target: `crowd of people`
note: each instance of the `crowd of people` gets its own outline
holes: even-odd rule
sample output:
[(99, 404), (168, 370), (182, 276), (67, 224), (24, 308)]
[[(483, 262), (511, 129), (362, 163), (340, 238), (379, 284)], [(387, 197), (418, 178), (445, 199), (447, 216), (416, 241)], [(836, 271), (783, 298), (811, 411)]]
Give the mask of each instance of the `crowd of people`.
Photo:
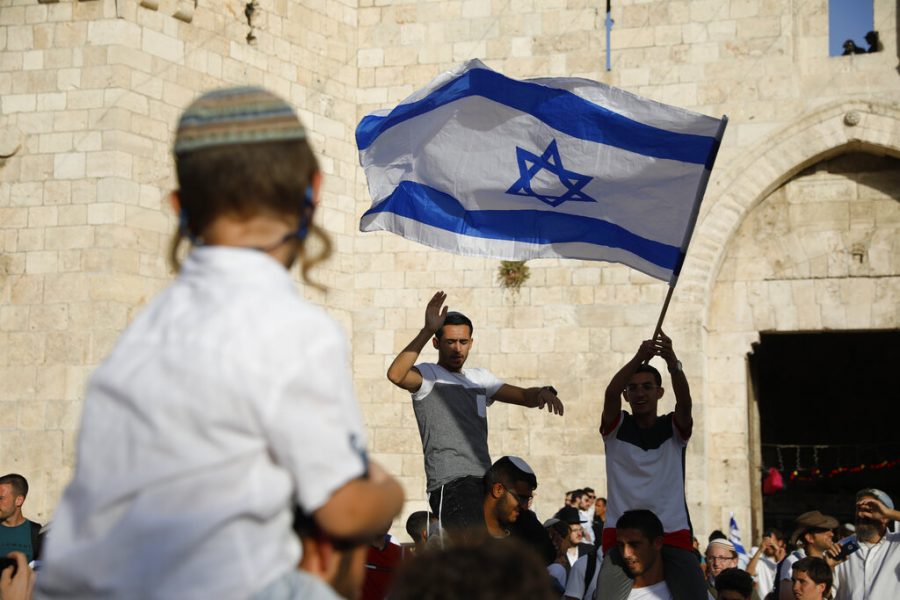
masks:
[[(900, 537), (889, 528), (900, 516), (889, 496), (878, 489), (857, 494), (855, 537), (834, 542), (835, 519), (815, 510), (798, 516), (791, 537), (769, 530), (744, 563), (726, 536), (713, 536), (701, 555), (685, 500), (685, 451), (694, 430), (689, 383), (669, 337), (659, 330), (612, 377), (604, 393), (600, 432), (605, 448), (607, 489), (601, 497), (590, 486), (567, 492), (559, 511), (542, 521), (532, 509), (539, 476), (523, 457), (505, 456), (493, 461), (488, 448), (487, 410), (496, 401), (562, 416), (565, 407), (553, 385), (522, 387), (503, 381), (487, 370), (465, 366), (473, 345), (474, 323), (462, 313), (449, 311), (446, 293), (437, 291), (427, 303), (423, 327), (388, 367), (387, 380), (410, 394), (421, 439), (430, 510), (413, 513), (405, 525), (413, 544), (398, 546), (387, 533), (404, 503), (399, 482), (368, 455), (362, 416), (352, 390), (348, 343), (331, 317), (300, 298), (288, 271), (299, 262), (303, 277), (330, 251), (327, 235), (312, 222), (323, 179), (301, 123), (288, 103), (260, 87), (220, 89), (200, 96), (180, 117), (173, 150), (179, 187), (170, 200), (180, 219), (170, 258), (179, 273), (174, 283), (142, 311), (89, 381), (78, 441), (75, 471), (47, 532), (21, 514), (29, 485), (16, 473), (0, 478), (0, 600), (37, 598), (446, 599), (704, 600), (795, 599), (877, 600), (900, 597)], [(663, 362), (676, 403), (671, 413), (658, 415), (664, 380), (650, 360)], [(436, 363), (421, 362), (418, 357), (429, 341), (437, 351)]]

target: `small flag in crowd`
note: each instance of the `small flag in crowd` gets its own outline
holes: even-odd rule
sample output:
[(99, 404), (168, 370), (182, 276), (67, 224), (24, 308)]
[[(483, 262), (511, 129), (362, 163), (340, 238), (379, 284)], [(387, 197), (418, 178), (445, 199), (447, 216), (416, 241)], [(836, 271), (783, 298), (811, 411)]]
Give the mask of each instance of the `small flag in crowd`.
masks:
[(743, 563), (744, 567), (748, 563), (749, 557), (741, 541), (740, 531), (733, 512), (730, 515), (728, 539), (734, 546), (739, 558), (739, 563)]
[(571, 78), (514, 80), (492, 70), (476, 59), (441, 75), (392, 109), (369, 113), (356, 128), (356, 140), (374, 204), (361, 218), (361, 231), (386, 230), (427, 245), (455, 253), (518, 260), (538, 258), (572, 258), (618, 262), (673, 284), (680, 268), (727, 119), (717, 119), (655, 102), (593, 81)]

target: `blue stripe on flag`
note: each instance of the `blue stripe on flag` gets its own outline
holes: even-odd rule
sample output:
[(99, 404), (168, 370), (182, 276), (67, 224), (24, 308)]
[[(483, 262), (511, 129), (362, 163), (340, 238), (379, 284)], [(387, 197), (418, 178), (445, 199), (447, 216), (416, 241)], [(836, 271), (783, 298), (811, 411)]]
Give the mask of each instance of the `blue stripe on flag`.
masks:
[(641, 237), (617, 225), (598, 219), (556, 212), (529, 210), (467, 210), (452, 196), (428, 186), (403, 180), (390, 196), (366, 212), (363, 217), (379, 213), (392, 213), (437, 228), (467, 236), (534, 244), (584, 243), (622, 249), (664, 269), (673, 270), (679, 262), (680, 248)]
[(635, 121), (584, 99), (566, 90), (511, 79), (488, 69), (472, 69), (418, 101), (398, 106), (386, 116), (369, 115), (363, 118), (356, 130), (357, 147), (363, 152), (387, 129), (459, 99), (472, 96), (480, 96), (532, 115), (558, 131), (577, 138), (616, 147), (646, 156), (705, 165), (718, 141), (713, 137), (672, 132)]

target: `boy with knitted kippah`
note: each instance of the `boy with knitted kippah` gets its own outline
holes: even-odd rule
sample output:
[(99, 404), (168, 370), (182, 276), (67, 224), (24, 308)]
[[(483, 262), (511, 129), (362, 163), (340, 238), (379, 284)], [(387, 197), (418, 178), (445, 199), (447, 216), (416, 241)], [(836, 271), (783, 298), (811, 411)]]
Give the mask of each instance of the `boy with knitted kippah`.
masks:
[[(328, 249), (327, 238), (312, 222), (322, 179), (299, 118), (285, 101), (260, 88), (233, 88), (204, 94), (187, 109), (179, 122), (174, 149), (179, 188), (171, 197), (181, 222), (171, 251), (174, 262), (185, 239), (193, 245), (174, 283), (143, 310), (94, 374), (87, 389), (74, 477), (57, 508), (36, 593), (40, 597), (93, 598), (293, 598), (309, 594), (309, 581), (296, 571), (301, 548), (291, 530), (293, 505), (312, 517), (322, 534), (344, 544), (365, 540), (386, 527), (402, 506), (400, 485), (366, 457), (362, 418), (352, 390), (346, 339), (333, 319), (301, 298), (287, 270), (299, 260), (304, 276)], [(305, 241), (312, 234), (326, 242), (318, 256), (308, 253)]]

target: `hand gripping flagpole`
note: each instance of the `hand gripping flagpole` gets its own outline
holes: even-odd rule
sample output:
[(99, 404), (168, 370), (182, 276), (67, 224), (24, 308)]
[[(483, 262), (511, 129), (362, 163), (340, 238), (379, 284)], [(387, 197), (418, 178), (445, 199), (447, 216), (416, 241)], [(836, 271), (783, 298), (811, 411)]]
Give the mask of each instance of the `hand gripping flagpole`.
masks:
[(686, 257), (687, 251), (697, 220), (701, 203), (705, 194), (709, 179), (729, 118), (723, 114), (716, 136), (716, 143), (712, 149), (698, 187), (689, 223), (684, 236), (681, 247), (681, 253), (677, 264), (670, 279), (667, 294), (656, 325), (652, 339), (657, 339), (660, 335), (663, 322), (666, 314), (682, 267)]

